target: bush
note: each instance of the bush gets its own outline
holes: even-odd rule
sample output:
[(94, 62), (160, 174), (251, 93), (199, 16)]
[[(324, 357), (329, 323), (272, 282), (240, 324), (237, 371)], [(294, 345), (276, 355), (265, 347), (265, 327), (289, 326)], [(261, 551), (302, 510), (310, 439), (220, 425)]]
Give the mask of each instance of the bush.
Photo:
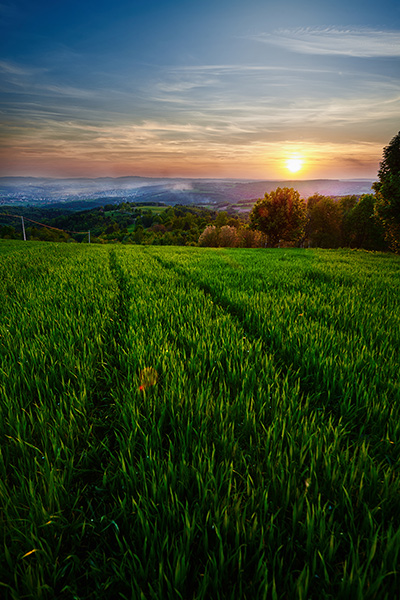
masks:
[(225, 225), (220, 228), (218, 236), (218, 245), (221, 247), (237, 247), (239, 244), (239, 238), (236, 227)]
[(199, 246), (206, 247), (218, 247), (218, 232), (217, 228), (213, 225), (208, 225), (205, 229), (200, 236), (198, 242)]

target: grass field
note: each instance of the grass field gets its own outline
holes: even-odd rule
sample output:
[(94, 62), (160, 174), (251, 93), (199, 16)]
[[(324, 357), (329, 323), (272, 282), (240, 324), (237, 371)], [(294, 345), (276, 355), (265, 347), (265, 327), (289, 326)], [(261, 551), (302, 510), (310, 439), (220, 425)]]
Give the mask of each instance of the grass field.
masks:
[(0, 242), (0, 525), (0, 596), (9, 599), (239, 599), (391, 599), (400, 597), (400, 258), (386, 254), (343, 250), (249, 250)]

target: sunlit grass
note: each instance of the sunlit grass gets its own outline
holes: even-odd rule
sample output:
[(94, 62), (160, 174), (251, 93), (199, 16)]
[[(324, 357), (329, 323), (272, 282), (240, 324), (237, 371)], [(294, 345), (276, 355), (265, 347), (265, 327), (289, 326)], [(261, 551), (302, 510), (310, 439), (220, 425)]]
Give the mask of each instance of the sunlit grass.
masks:
[(0, 514), (3, 537), (0, 566), (1, 591), (9, 598), (364, 598), (395, 598), (399, 587), (400, 515), (399, 436), (400, 263), (397, 257), (367, 252), (298, 250), (215, 250), (190, 248), (110, 247), (3, 242), (0, 246), (0, 378)]

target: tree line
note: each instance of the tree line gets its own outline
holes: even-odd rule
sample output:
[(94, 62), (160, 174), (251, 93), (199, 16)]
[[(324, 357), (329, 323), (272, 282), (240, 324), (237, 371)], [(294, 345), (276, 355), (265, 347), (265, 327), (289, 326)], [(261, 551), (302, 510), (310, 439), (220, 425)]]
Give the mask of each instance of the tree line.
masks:
[[(327, 248), (347, 247), (362, 248), (370, 250), (390, 250), (400, 253), (400, 131), (384, 149), (382, 162), (378, 173), (379, 181), (373, 185), (374, 194), (365, 194), (360, 197), (354, 196), (345, 196), (337, 200), (327, 196), (315, 194), (305, 201), (300, 198), (299, 192), (292, 188), (277, 188), (256, 201), (249, 215), (249, 229), (265, 235), (265, 245), (270, 247), (285, 246), (309, 246)], [(215, 227), (208, 226), (198, 240), (200, 245), (221, 246), (225, 245), (240, 246), (240, 232), (217, 231)], [(258, 237), (259, 244), (262, 239)]]
[[(127, 202), (117, 205), (110, 205), (90, 210), (49, 216), (46, 210), (35, 209), (34, 218), (62, 231), (26, 224), (26, 233), (29, 240), (61, 242), (88, 242), (88, 235), (73, 232), (91, 230), (91, 243), (120, 243), (127, 244), (199, 246), (208, 247), (239, 247), (243, 248), (289, 246), (321, 247), (325, 248), (352, 247), (373, 250), (385, 250), (389, 248), (383, 225), (375, 216), (377, 199), (372, 193), (360, 197), (348, 196), (337, 199), (316, 194), (303, 201), (298, 192), (292, 188), (278, 188), (256, 201), (250, 214), (232, 215), (225, 211), (213, 211), (201, 208), (182, 206), (149, 208), (130, 206)], [(20, 225), (4, 224), (0, 229), (0, 238), (22, 239)]]
[[(47, 225), (65, 231), (59, 231), (26, 223), (26, 233), (29, 240), (66, 242), (78, 242), (87, 241), (87, 234), (79, 234), (75, 232), (82, 231), (91, 231), (91, 243), (102, 243), (146, 244), (165, 245), (197, 245), (199, 237), (209, 223), (215, 224), (218, 228), (225, 225), (240, 227), (244, 220), (239, 217), (201, 207), (178, 205), (170, 207), (164, 204), (156, 203), (151, 206), (125, 202), (117, 204), (107, 204), (101, 207), (77, 212), (68, 209), (63, 212), (45, 207), (18, 208), (18, 213)], [(11, 239), (22, 239), (20, 220), (0, 217), (0, 237)], [(11, 206), (1, 210), (10, 214), (17, 211)]]
[(336, 199), (318, 194), (314, 194), (306, 200), (301, 199), (299, 193), (292, 188), (277, 188), (276, 190), (265, 194), (264, 198), (257, 200), (250, 214), (249, 221), (250, 227), (264, 233), (266, 237), (266, 245), (270, 247), (287, 246), (293, 246), (331, 248), (346, 247), (363, 248), (371, 250), (384, 250), (388, 248), (383, 225), (376, 216), (376, 197), (372, 194), (365, 194), (359, 197), (352, 195)]

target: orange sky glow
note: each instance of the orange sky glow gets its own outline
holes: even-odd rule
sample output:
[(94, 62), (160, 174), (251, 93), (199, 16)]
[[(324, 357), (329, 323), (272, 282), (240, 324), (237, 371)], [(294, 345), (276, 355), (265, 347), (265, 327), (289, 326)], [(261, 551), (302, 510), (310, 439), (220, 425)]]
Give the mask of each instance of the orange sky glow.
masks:
[[(84, 143), (74, 143), (55, 146), (48, 144), (46, 149), (36, 148), (32, 142), (30, 148), (26, 140), (22, 147), (11, 147), (0, 153), (3, 174), (56, 177), (98, 177), (105, 176), (118, 177), (132, 175), (163, 177), (190, 177), (270, 179), (308, 179), (331, 178), (375, 178), (381, 158), (382, 148), (379, 144), (348, 144), (343, 146), (328, 143), (315, 145), (305, 144), (276, 143), (268, 145), (233, 147), (209, 147), (191, 142), (191, 148), (159, 144), (156, 151), (150, 148), (137, 152), (134, 148), (118, 147), (118, 142), (111, 148), (102, 148), (102, 144), (88, 146)], [(296, 171), (289, 170), (287, 163), (295, 155), (301, 162), (301, 167)]]
[[(18, 0), (0, 3), (0, 32), (2, 43), (0, 58), (0, 176), (96, 177), (141, 176), (265, 179), (376, 178), (383, 149), (397, 132), (400, 112), (400, 82), (397, 69), (400, 56), (400, 19), (397, 4), (389, 9), (368, 0), (336, 3), (289, 0), (248, 0), (244, 2), (205, 0), (201, 3), (122, 0), (113, 3), (77, 2), (60, 3), (54, 11), (47, 0), (31, 3)], [(302, 163), (300, 170), (288, 169), (287, 161), (296, 156)]]

